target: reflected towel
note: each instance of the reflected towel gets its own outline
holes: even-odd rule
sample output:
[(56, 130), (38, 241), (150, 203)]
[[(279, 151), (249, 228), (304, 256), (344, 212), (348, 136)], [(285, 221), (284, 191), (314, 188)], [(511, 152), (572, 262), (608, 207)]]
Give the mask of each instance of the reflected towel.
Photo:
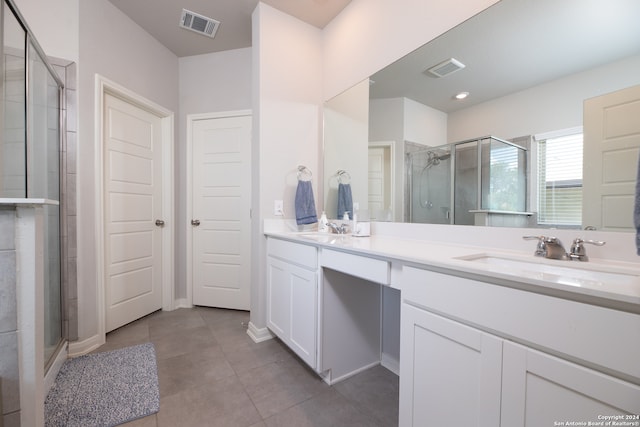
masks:
[(636, 186), (635, 191), (635, 196), (634, 217), (633, 215), (634, 221), (634, 225), (636, 229), (636, 243), (637, 253), (640, 257), (640, 156), (639, 156), (637, 176)]
[(338, 187), (338, 207), (337, 218), (342, 219), (345, 212), (349, 212), (349, 218), (352, 219), (353, 207), (352, 194), (350, 184), (344, 184), (340, 183)]
[(299, 179), (295, 197), (295, 205), (296, 221), (298, 225), (307, 224), (312, 224), (318, 222), (317, 217), (311, 181), (304, 181), (300, 180)]

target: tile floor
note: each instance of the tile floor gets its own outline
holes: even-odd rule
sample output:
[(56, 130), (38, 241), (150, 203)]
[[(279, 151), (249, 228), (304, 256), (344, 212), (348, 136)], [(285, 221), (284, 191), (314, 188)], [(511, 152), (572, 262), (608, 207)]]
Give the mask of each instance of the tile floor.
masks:
[(398, 377), (380, 365), (330, 387), (292, 353), (277, 339), (255, 344), (245, 332), (249, 317), (248, 312), (198, 307), (196, 308), (154, 313), (108, 334), (106, 344), (95, 351), (106, 351), (146, 342), (153, 342), (156, 350), (161, 401), (159, 413), (125, 424), (129, 427), (165, 426), (169, 427), (186, 426), (259, 427), (287, 426), (296, 427), (316, 426), (339, 427), (347, 426), (380, 427), (397, 426), (398, 412)]

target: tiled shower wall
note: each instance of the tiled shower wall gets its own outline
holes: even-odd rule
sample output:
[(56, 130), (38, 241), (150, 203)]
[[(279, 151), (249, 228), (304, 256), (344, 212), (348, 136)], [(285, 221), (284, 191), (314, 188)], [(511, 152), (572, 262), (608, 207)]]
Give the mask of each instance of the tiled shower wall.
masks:
[(61, 152), (61, 209), (60, 213), (61, 221), (62, 298), (63, 304), (63, 336), (70, 341), (75, 341), (78, 337), (78, 328), (77, 269), (76, 212), (76, 182), (77, 172), (76, 168), (77, 140), (77, 65), (69, 61), (48, 57), (49, 61), (62, 80), (65, 86), (62, 109), (62, 130), (63, 134)]

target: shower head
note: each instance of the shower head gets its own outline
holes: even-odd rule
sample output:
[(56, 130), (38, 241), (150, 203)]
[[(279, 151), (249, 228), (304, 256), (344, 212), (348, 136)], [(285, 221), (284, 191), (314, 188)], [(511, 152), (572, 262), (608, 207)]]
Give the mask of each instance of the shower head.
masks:
[(429, 151), (427, 152), (428, 158), (428, 162), (427, 160), (428, 165), (437, 165), (441, 162), (440, 161), (449, 159), (451, 156), (451, 152), (446, 152), (438, 153), (434, 151)]

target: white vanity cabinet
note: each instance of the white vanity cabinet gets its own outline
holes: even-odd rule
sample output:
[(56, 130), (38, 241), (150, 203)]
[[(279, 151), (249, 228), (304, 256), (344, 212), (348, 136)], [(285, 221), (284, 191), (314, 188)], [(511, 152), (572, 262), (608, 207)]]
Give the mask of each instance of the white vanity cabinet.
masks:
[[(614, 377), (524, 346), (505, 341), (503, 351), (502, 406), (501, 426), (552, 426), (556, 422), (571, 420), (575, 421), (592, 422), (604, 421), (600, 417), (604, 415), (631, 415), (640, 416), (640, 387)], [(629, 417), (626, 421), (633, 421), (640, 424), (640, 418)]]
[(499, 338), (442, 317), (403, 302), (401, 318), (400, 391), (399, 426), (498, 426), (500, 422), (500, 405), (502, 342)]
[(267, 243), (267, 326), (304, 361), (315, 370), (317, 366), (317, 322), (318, 298), (317, 247), (290, 242), (290, 241), (268, 238)]
[(628, 313), (416, 268), (406, 267), (403, 271), (402, 293), (400, 399), (400, 426), (544, 426), (563, 425), (554, 423), (602, 421), (601, 415), (640, 415), (640, 368), (637, 357), (640, 316)]

